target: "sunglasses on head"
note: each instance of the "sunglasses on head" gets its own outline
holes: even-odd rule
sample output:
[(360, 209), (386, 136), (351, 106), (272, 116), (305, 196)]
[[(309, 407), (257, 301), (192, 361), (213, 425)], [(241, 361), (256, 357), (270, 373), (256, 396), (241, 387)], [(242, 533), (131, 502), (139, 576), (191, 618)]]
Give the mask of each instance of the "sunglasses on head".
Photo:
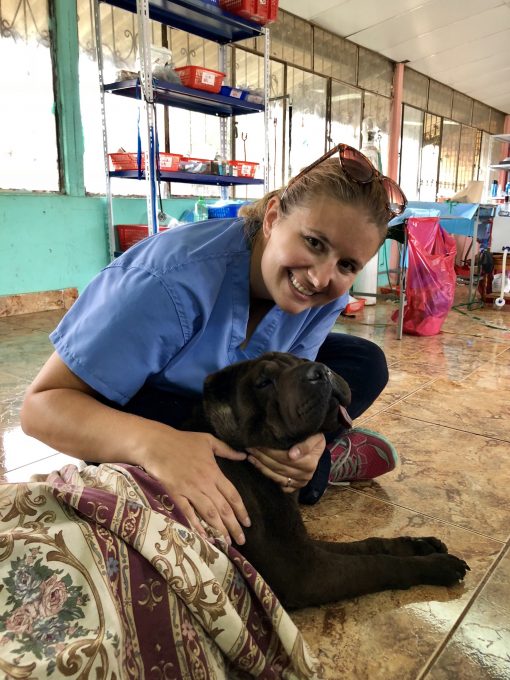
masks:
[(387, 207), (388, 211), (394, 216), (400, 215), (406, 208), (407, 200), (402, 190), (395, 181), (379, 172), (365, 155), (356, 149), (346, 144), (338, 144), (318, 159), (306, 167), (293, 178), (288, 183), (280, 197), (280, 201), (283, 201), (286, 193), (293, 184), (325, 160), (337, 153), (342, 170), (350, 179), (360, 184), (367, 184), (377, 179), (382, 184), (388, 198)]

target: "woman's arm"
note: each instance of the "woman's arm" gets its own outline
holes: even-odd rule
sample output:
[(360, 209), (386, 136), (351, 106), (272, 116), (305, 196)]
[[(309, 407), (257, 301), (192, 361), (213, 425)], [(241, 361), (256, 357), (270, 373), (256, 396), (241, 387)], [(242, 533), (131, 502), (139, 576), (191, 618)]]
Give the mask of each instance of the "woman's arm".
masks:
[(203, 530), (194, 511), (229, 539), (229, 534), (239, 543), (245, 543), (241, 525), (249, 526), (249, 518), (241, 498), (235, 488), (219, 469), (214, 456), (243, 460), (246, 456), (232, 449), (212, 435), (192, 432), (182, 432), (163, 424), (116, 410), (98, 401), (96, 392), (70, 370), (55, 352), (43, 367), (26, 393), (21, 413), (21, 424), (24, 432), (67, 454), (93, 462), (127, 463), (141, 466), (164, 485), (191, 525), (203, 534)]

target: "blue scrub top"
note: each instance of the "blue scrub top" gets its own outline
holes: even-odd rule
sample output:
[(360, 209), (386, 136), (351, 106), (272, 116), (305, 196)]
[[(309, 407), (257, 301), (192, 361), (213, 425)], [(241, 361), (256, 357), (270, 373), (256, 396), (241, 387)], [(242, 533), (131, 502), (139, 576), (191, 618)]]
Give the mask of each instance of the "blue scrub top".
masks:
[(348, 294), (322, 307), (310, 309), (295, 315), (288, 314), (275, 305), (261, 321), (245, 347), (240, 347), (246, 336), (250, 298), (249, 284), (251, 252), (243, 231), (243, 219), (226, 219), (179, 226), (138, 243), (100, 272), (87, 287), (50, 336), (56, 350), (69, 369), (106, 398), (125, 405), (144, 384), (187, 394), (201, 392), (204, 379), (208, 374), (237, 361), (254, 358), (267, 351), (288, 351), (298, 356), (314, 359), (320, 346), (347, 302)]

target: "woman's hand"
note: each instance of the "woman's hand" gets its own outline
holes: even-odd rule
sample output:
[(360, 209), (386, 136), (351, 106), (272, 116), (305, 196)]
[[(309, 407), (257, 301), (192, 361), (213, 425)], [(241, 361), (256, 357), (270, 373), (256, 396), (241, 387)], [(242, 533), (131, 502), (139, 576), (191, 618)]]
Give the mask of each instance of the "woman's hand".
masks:
[(285, 492), (290, 493), (305, 486), (312, 478), (320, 458), (325, 448), (325, 436), (320, 433), (311, 436), (304, 441), (294, 446), (290, 450), (260, 449), (251, 448), (247, 450), (249, 454), (248, 461), (252, 464), (266, 476), (279, 484)]
[(145, 436), (145, 451), (139, 462), (149, 474), (159, 480), (167, 490), (192, 527), (205, 537), (205, 532), (198, 518), (197, 514), (213, 527), (223, 534), (228, 543), (232, 542), (230, 537), (239, 544), (244, 544), (245, 539), (241, 524), (246, 527), (251, 525), (247, 511), (239, 494), (230, 481), (224, 476), (215, 460), (216, 456), (242, 461), (246, 459), (246, 454), (239, 453), (220, 440), (210, 434), (180, 431), (152, 421), (145, 421), (149, 423)]

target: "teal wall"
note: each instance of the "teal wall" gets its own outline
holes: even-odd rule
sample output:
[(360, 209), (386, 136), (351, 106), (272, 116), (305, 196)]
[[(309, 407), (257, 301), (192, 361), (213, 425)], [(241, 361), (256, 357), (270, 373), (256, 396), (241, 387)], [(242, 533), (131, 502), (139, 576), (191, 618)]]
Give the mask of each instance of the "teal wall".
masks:
[[(58, 123), (58, 142), (61, 161), (62, 194), (0, 192), (0, 295), (5, 295), (52, 290), (68, 287), (77, 287), (80, 291), (108, 261), (106, 202), (104, 197), (85, 196), (83, 161), (83, 132), (80, 114), (78, 67), (78, 47), (76, 3), (69, 0), (53, 0), (50, 27), (55, 59), (55, 107)], [(146, 223), (146, 199), (116, 198), (114, 202), (115, 223)], [(186, 208), (193, 207), (194, 199), (170, 199), (164, 202), (164, 209), (170, 215), (178, 218)], [(9, 93), (4, 93), (7, 102)]]
[(108, 253), (106, 234), (104, 198), (78, 197), (59, 195), (17, 195), (1, 194), (0, 199), (0, 247), (1, 259), (4, 265), (0, 267), (0, 295), (52, 290), (69, 287), (81, 288), (107, 263)]
[[(77, 287), (80, 292), (96, 273), (109, 262), (109, 253), (107, 240), (106, 207), (105, 197), (57, 195), (53, 194), (0, 194), (0, 295), (5, 295), (52, 290), (69, 287)], [(119, 198), (114, 200), (115, 223), (146, 223), (146, 199)], [(165, 211), (170, 215), (178, 218), (186, 208), (193, 207), (193, 199), (175, 199), (163, 201)]]

